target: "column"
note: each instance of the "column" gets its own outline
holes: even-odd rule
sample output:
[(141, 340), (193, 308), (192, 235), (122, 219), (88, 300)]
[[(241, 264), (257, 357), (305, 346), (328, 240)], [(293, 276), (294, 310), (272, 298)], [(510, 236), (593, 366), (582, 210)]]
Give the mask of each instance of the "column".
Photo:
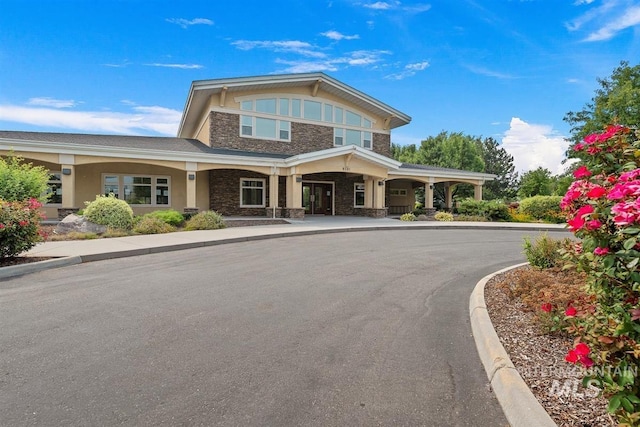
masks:
[(445, 183), (444, 185), (445, 199), (445, 204), (446, 208), (450, 209), (453, 207), (452, 204), (452, 189), (449, 183)]
[(374, 178), (366, 176), (364, 176), (365, 186), (365, 193), (364, 208), (369, 209), (373, 208), (374, 204), (374, 193), (375, 189), (374, 187), (376, 183)]
[(62, 209), (73, 209), (77, 208), (76, 203), (76, 186), (75, 169), (74, 165), (62, 164), (61, 166), (62, 204)]
[(286, 204), (285, 213), (286, 217), (300, 219), (304, 218), (304, 209), (302, 206), (302, 175), (297, 174), (293, 174), (286, 177)]
[(279, 176), (276, 174), (271, 174), (269, 177), (269, 205), (267, 208), (267, 216), (270, 217), (275, 218), (279, 216), (278, 196), (279, 194)]
[(474, 199), (478, 201), (482, 200), (482, 194), (483, 184), (476, 184), (478, 185), (474, 185)]
[(385, 180), (376, 180), (374, 187), (374, 204), (373, 209), (385, 209)]
[(433, 209), (433, 198), (434, 200), (433, 183), (431, 182), (425, 185), (425, 203), (424, 208), (427, 209)]
[(198, 210), (197, 205), (197, 198), (196, 194), (197, 182), (197, 174), (195, 170), (188, 170), (186, 173), (186, 203), (185, 212), (193, 212)]

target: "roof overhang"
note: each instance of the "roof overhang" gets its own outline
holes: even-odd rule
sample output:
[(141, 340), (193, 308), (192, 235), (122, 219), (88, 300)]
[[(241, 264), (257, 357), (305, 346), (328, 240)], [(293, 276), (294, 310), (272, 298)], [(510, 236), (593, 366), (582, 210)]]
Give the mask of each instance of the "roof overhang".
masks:
[(388, 121), (388, 128), (392, 129), (407, 124), (411, 121), (411, 117), (370, 96), (351, 87), (323, 73), (302, 73), (296, 74), (273, 75), (196, 81), (192, 82), (183, 112), (177, 136), (190, 138), (194, 137), (197, 128), (200, 124), (204, 113), (209, 106), (211, 95), (218, 94), (227, 97), (235, 92), (271, 89), (269, 90), (301, 87), (308, 87), (311, 95), (321, 89), (359, 107), (363, 110), (384, 118)]
[(441, 169), (435, 169), (431, 170), (425, 169), (414, 169), (404, 168), (400, 169), (392, 170), (389, 172), (390, 178), (400, 178), (404, 177), (408, 178), (413, 177), (432, 177), (440, 179), (463, 180), (474, 180), (489, 181), (493, 180), (498, 176), (491, 174), (450, 169), (449, 170)]

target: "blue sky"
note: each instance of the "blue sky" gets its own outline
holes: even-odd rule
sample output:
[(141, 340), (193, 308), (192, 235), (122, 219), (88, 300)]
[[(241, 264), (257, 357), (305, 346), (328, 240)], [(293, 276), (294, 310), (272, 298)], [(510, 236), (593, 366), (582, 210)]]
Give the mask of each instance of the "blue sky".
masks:
[(393, 132), (391, 141), (401, 144), (416, 143), (443, 130), (497, 139), (514, 157), (518, 172), (544, 166), (559, 174), (569, 129), (562, 119), (568, 111), (578, 111), (593, 97), (598, 77), (607, 78), (623, 59), (636, 66), (640, 58), (640, 0), (437, 0), (422, 2), (387, 0), (225, 1), (3, 0), (0, 6), (0, 129), (175, 136), (191, 81), (195, 80), (271, 74), (322, 71), (412, 116), (412, 123)]

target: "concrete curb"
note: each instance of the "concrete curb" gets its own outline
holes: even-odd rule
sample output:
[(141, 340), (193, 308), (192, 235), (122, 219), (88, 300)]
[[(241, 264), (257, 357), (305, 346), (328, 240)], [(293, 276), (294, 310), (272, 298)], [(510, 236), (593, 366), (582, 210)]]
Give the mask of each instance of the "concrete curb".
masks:
[(4, 267), (0, 269), (0, 279), (3, 279), (18, 276), (55, 268), (79, 264), (83, 262), (82, 257), (78, 256), (74, 256), (70, 257), (66, 257), (47, 260), (13, 266)]
[(500, 342), (488, 314), (484, 296), (485, 284), (496, 275), (527, 264), (523, 263), (506, 268), (486, 276), (477, 283), (471, 295), (469, 306), (472, 330), (477, 349), (488, 376), (492, 388), (499, 402), (508, 421), (512, 427), (553, 427), (557, 425), (537, 400), (514, 366), (504, 348)]

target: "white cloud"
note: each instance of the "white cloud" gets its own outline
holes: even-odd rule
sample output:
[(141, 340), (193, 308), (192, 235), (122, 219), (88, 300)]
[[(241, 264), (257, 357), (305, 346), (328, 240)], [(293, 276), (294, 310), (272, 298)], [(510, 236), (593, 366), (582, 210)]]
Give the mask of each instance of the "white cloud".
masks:
[(564, 139), (566, 138), (552, 130), (552, 126), (528, 123), (514, 116), (510, 123), (510, 127), (504, 134), (502, 141), (502, 147), (514, 157), (515, 170), (521, 173), (542, 167), (548, 169), (554, 174), (559, 174), (565, 171), (566, 166), (562, 164), (569, 142)]
[(128, 113), (101, 111), (76, 111), (60, 110), (49, 108), (38, 108), (15, 105), (0, 105), (0, 120), (38, 126), (59, 128), (65, 131), (75, 131), (98, 132), (124, 134), (138, 134), (151, 133), (170, 136), (175, 136), (182, 115), (181, 111), (158, 106), (133, 106), (132, 111)]
[(326, 57), (325, 53), (314, 50), (316, 48), (309, 43), (295, 40), (281, 41), (261, 41), (240, 40), (230, 43), (234, 46), (241, 50), (264, 49), (276, 52), (294, 53), (309, 57), (322, 58)]
[(150, 64), (145, 64), (146, 66), (161, 67), (168, 68), (189, 69), (199, 69), (203, 68), (203, 66), (198, 64), (189, 64), (169, 63), (148, 63)]
[(514, 79), (515, 77), (509, 74), (498, 71), (488, 69), (484, 67), (477, 66), (471, 65), (465, 65), (465, 67), (475, 74), (483, 75), (488, 77), (492, 77), (500, 79)]
[(381, 50), (373, 50), (371, 51), (361, 50), (347, 53), (343, 56), (312, 61), (302, 60), (289, 60), (277, 59), (275, 63), (290, 65), (280, 72), (295, 73), (317, 71), (337, 71), (341, 65), (352, 66), (360, 66), (358, 67), (373, 65), (381, 61), (383, 56), (392, 52)]
[(339, 32), (333, 30), (325, 32), (324, 32), (320, 34), (332, 40), (340, 41), (341, 40), (352, 40), (361, 38), (357, 34), (351, 35), (345, 35)]
[(584, 41), (601, 41), (608, 40), (616, 36), (619, 32), (629, 28), (634, 27), (640, 24), (640, 6), (632, 7), (626, 10), (622, 15), (615, 18), (596, 31), (591, 33)]
[(414, 63), (405, 65), (404, 70), (398, 73), (396, 73), (385, 76), (385, 78), (395, 80), (401, 80), (408, 77), (415, 75), (417, 71), (422, 71), (426, 69), (430, 65), (428, 61), (421, 61), (423, 62)]
[(78, 102), (71, 100), (64, 100), (56, 99), (48, 97), (38, 97), (34, 98), (30, 98), (27, 103), (29, 105), (57, 108), (70, 108), (78, 105)]
[(399, 1), (388, 3), (389, 2), (379, 1), (378, 2), (366, 4), (362, 5), (366, 8), (377, 10), (384, 10), (393, 9), (397, 7), (400, 3)]
[(169, 18), (165, 21), (176, 24), (185, 29), (190, 26), (197, 25), (208, 25), (210, 26), (214, 24), (212, 20), (204, 18), (197, 18), (189, 20), (182, 18)]

